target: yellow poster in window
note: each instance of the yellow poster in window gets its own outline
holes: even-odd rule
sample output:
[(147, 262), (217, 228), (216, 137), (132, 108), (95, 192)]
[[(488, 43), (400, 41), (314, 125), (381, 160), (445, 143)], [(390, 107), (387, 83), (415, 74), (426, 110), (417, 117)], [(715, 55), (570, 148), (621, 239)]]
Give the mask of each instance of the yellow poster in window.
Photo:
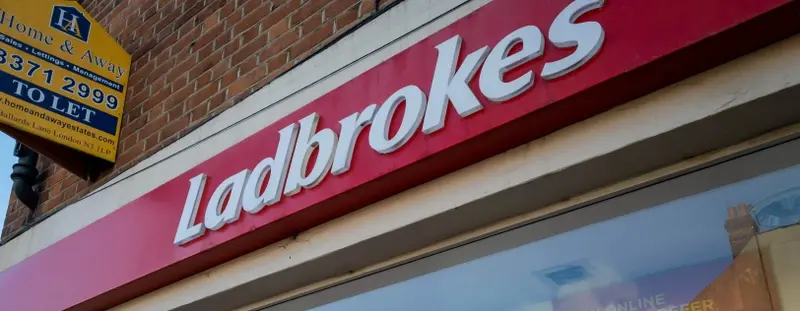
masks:
[(110, 162), (115, 162), (131, 60), (131, 56), (76, 1), (56, 0), (0, 0), (0, 121), (10, 126)]

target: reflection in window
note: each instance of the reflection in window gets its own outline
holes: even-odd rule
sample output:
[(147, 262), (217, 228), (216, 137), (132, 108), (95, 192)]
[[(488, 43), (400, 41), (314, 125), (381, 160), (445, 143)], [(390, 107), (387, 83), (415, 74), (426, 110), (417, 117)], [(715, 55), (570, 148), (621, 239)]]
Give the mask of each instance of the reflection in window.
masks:
[[(13, 152), (16, 142), (15, 140), (4, 133), (0, 131), (0, 218), (5, 222), (8, 209), (12, 184), (10, 177), (9, 177), (12, 171), (12, 165), (16, 162), (16, 158), (13, 156)], [(0, 236), (2, 236), (2, 229), (0, 229)]]
[(752, 239), (758, 232), (798, 223), (800, 219), (800, 165), (584, 227), (358, 295), (312, 309), (318, 311), (358, 311), (362, 310), (401, 311), (495, 310), (522, 311), (712, 311), (744, 310), (751, 311), (772, 310), (758, 248)]
[(769, 231), (774, 229), (791, 225), (800, 222), (800, 187), (796, 187), (773, 195), (753, 206), (751, 212), (758, 222), (759, 228), (761, 232)]

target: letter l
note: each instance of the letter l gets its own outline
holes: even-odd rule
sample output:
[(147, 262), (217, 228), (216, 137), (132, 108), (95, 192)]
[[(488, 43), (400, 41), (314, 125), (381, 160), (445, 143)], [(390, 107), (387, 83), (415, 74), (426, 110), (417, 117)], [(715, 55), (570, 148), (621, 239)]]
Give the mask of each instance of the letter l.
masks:
[(190, 180), (190, 188), (187, 196), (174, 241), (174, 245), (182, 245), (204, 234), (205, 228), (203, 224), (195, 224), (196, 217), (198, 212), (200, 200), (206, 183), (207, 176), (203, 173), (201, 173)]

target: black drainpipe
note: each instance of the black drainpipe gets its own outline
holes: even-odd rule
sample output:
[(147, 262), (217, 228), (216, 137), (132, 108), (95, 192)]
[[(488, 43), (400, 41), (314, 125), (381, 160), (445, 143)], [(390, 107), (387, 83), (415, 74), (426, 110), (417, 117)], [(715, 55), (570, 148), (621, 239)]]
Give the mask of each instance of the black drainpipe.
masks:
[(17, 141), (14, 151), (14, 155), (19, 158), (17, 163), (12, 166), (12, 173), (10, 176), (13, 182), (12, 190), (17, 198), (27, 207), (32, 210), (37, 208), (39, 201), (39, 193), (34, 188), (40, 181), (38, 177), (40, 173), (36, 167), (38, 160), (39, 154), (20, 143)]

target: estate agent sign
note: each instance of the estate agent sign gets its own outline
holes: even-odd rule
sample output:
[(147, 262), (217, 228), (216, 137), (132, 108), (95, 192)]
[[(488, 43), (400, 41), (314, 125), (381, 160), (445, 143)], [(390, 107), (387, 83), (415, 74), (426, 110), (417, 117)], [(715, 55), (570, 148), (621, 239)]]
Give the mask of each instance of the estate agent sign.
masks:
[(131, 57), (76, 1), (54, 0), (21, 1), (17, 0), (0, 0), (0, 121), (6, 125), (109, 162), (115, 161), (126, 89), (130, 69)]

